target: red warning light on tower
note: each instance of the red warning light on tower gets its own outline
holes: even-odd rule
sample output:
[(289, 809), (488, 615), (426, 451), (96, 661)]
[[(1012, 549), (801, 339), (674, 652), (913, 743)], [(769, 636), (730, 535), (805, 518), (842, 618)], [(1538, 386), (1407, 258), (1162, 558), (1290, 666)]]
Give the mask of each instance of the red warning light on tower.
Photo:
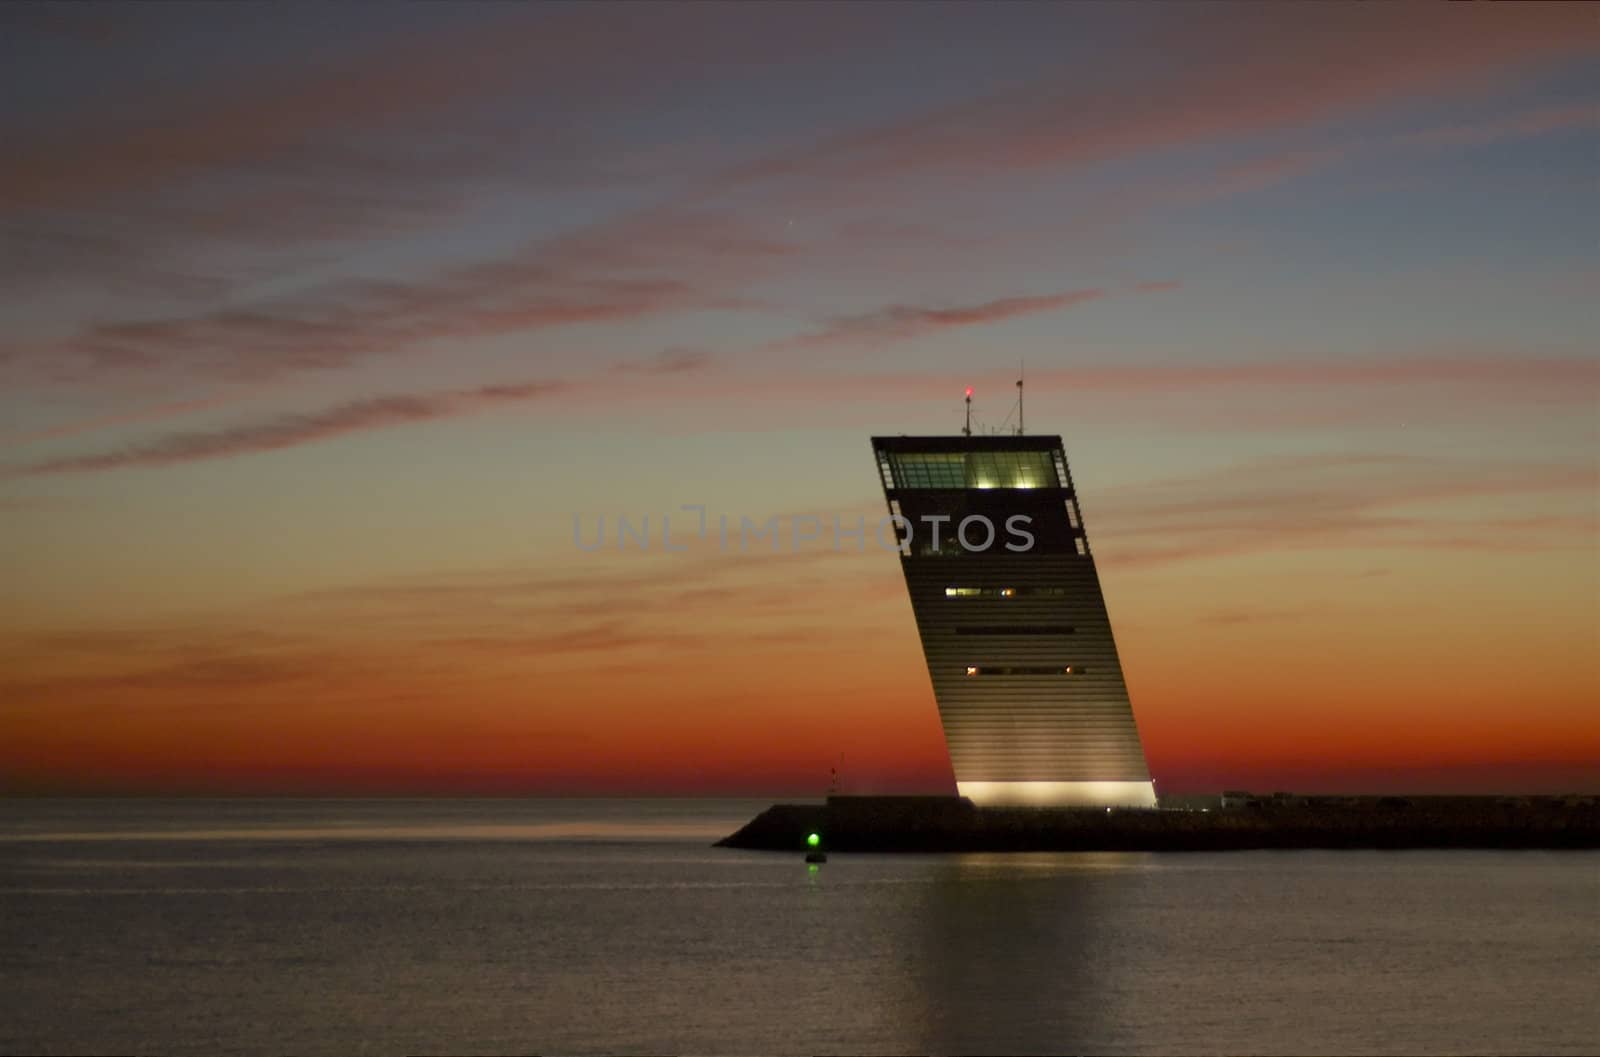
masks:
[(973, 388), (969, 385), (965, 390), (965, 396), (970, 399), (973, 394)]

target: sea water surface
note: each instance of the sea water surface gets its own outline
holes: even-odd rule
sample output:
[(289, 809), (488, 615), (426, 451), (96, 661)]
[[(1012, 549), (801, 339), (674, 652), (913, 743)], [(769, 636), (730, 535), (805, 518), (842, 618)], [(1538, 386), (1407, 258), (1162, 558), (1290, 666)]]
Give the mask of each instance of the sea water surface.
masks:
[(1077, 1052), (1593, 1053), (1600, 1030), (1600, 854), (1580, 852), (1299, 852), (910, 856), (838, 855), (816, 869), (794, 856), (710, 848), (766, 802), (639, 800), (18, 800), (0, 801), (0, 1050), (9, 1053), (985, 1053)]

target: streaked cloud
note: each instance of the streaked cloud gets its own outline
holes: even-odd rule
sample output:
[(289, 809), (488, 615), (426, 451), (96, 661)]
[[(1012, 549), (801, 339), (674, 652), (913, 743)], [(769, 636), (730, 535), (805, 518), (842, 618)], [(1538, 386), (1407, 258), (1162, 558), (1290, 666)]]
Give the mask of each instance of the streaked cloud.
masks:
[[(1091, 394), (1108, 400), (1095, 406), (1117, 416), (1154, 415), (1191, 427), (1208, 426), (1229, 429), (1336, 425), (1394, 411), (1352, 396), (1362, 391), (1420, 400), (1419, 411), (1427, 410), (1440, 394), (1449, 394), (1442, 410), (1478, 416), (1487, 408), (1505, 410), (1536, 404), (1579, 406), (1600, 399), (1600, 361), (1583, 355), (1534, 355), (1472, 346), (1452, 355), (1435, 349), (1397, 350), (1389, 356), (1288, 354), (1250, 361), (1131, 363), (1086, 356), (1071, 366), (1027, 366), (1028, 392), (1066, 397)], [(976, 379), (980, 399), (1011, 390), (1014, 379), (993, 372), (853, 371), (806, 363), (804, 369), (756, 372), (713, 368), (696, 377), (693, 391), (681, 394), (685, 400), (781, 403), (823, 401), (840, 408), (863, 406), (877, 420), (886, 404), (924, 404), (954, 397)], [(1181, 405), (1155, 402), (1154, 397), (1206, 394), (1207, 402)]]
[(1593, 520), (1544, 516), (1511, 533), (1493, 513), (1470, 516), (1440, 510), (1440, 505), (1462, 500), (1499, 500), (1546, 495), (1581, 497), (1600, 488), (1600, 466), (1580, 461), (1500, 461), (1376, 452), (1248, 459), (1204, 473), (1112, 488), (1095, 501), (1092, 526), (1101, 560), (1110, 567), (1142, 567), (1294, 549), (1470, 549), (1491, 551), (1586, 550), (1595, 528)]
[(821, 329), (776, 343), (781, 348), (811, 348), (839, 344), (881, 344), (908, 340), (944, 329), (972, 327), (1062, 309), (1104, 299), (1108, 293), (1102, 287), (1044, 295), (1007, 297), (974, 304), (944, 307), (893, 305), (867, 313), (835, 319)]
[(1243, 20), (1210, 18), (1197, 8), (1163, 22), (1140, 43), (1164, 61), (1139, 75), (1102, 81), (1091, 93), (1067, 76), (1053, 83), (1034, 83), (920, 114), (901, 122), (830, 136), (803, 150), (773, 155), (730, 174), (737, 183), (783, 178), (861, 182), (937, 167), (985, 173), (1084, 165), (1200, 143), (1213, 143), (1302, 126), (1360, 111), (1460, 91), (1472, 91), (1533, 64), (1574, 59), (1600, 51), (1582, 12), (1556, 7), (1521, 9), (1456, 8), (1440, 14), (1411, 10), (1326, 6), (1310, 11), (1260, 8)]
[(117, 449), (35, 462), (12, 471), (12, 475), (29, 476), (92, 472), (141, 467), (153, 467), (280, 450), (326, 440), (346, 434), (418, 423), (473, 413), (493, 407), (531, 402), (564, 390), (565, 383), (555, 381), (485, 385), (475, 389), (423, 394), (379, 397), (349, 402), (316, 412), (293, 413), (216, 430), (169, 433), (144, 442)]
[(417, 281), (338, 278), (300, 291), (192, 314), (98, 323), (63, 341), (0, 343), (0, 367), (23, 381), (39, 377), (81, 381), (109, 370), (208, 379), (261, 381), (301, 372), (335, 370), (399, 354), (429, 342), (639, 319), (694, 308), (738, 307), (740, 303), (730, 284), (761, 274), (763, 263), (781, 259), (792, 247), (748, 223), (718, 214), (652, 211), (625, 215), (563, 236), (538, 241), (511, 255), (466, 264)]
[(623, 373), (633, 373), (649, 375), (676, 374), (702, 371), (714, 365), (717, 359), (707, 350), (674, 347), (663, 350), (653, 357), (645, 359), (624, 361), (614, 365), (613, 370)]
[[(1135, 191), (1133, 200), (1193, 202), (1261, 191), (1338, 165), (1366, 158), (1378, 158), (1392, 166), (1397, 152), (1417, 154), (1452, 147), (1480, 147), (1509, 140), (1600, 127), (1600, 102), (1586, 102), (1546, 106), (1483, 121), (1427, 127), (1413, 132), (1268, 153), (1223, 168), (1210, 179), (1182, 184), (1145, 195)], [(1125, 200), (1121, 208), (1129, 211), (1134, 207)]]

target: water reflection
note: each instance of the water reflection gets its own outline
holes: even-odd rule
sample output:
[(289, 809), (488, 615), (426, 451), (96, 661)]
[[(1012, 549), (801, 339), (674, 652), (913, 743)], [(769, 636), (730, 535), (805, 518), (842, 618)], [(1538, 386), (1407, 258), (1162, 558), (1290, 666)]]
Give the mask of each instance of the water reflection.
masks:
[(1104, 985), (1105, 917), (1115, 912), (1117, 876), (1142, 865), (1141, 855), (1107, 853), (1074, 855), (975, 855), (955, 857), (931, 865), (934, 878), (923, 924), (924, 1005), (922, 1046), (929, 1052), (1049, 1052), (1088, 1047), (1108, 1037), (1108, 994)]

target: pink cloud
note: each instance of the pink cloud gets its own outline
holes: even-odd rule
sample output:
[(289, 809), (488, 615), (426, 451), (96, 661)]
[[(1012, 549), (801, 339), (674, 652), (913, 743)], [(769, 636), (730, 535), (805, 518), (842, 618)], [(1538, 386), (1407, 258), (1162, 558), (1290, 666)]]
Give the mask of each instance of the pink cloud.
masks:
[[(731, 76), (837, 46), (821, 21), (796, 12), (734, 18), (696, 10), (639, 9), (624, 20), (594, 8), (499, 9), (422, 33), (380, 25), (328, 62), (295, 51), (226, 73), (208, 70), (204, 88), (157, 89), (160, 78), (132, 78), (113, 105), (86, 99), (78, 110), (5, 129), (8, 163), (0, 173), (0, 237), (12, 251), (0, 261), (0, 279), (21, 286), (75, 283), (90, 289), (214, 299), (266, 274), (292, 274), (338, 241), (417, 230), (463, 211), (484, 191), (562, 191), (648, 184), (662, 176), (663, 147), (647, 143), (617, 149), (598, 130), (663, 84), (686, 83), (712, 66)], [(119, 21), (156, 39), (170, 30), (161, 13), (149, 10)], [(563, 106), (534, 122), (516, 112), (520, 100), (560, 98)], [(880, 17), (850, 15), (851, 25)]]
[(668, 375), (702, 371), (713, 366), (717, 361), (708, 351), (675, 347), (663, 350), (654, 357), (643, 360), (625, 361), (614, 365), (613, 370), (623, 373), (633, 373), (651, 375)]
[(1585, 11), (1557, 8), (1410, 8), (1325, 5), (1309, 9), (1252, 8), (1249, 19), (1221, 19), (1193, 12), (1165, 20), (1145, 44), (1151, 54), (1173, 56), (1155, 72), (1102, 83), (1089, 95), (1070, 82), (1032, 84), (865, 130), (834, 135), (803, 150), (779, 152), (727, 174), (735, 184), (789, 178), (861, 181), (936, 167), (984, 172), (1079, 165), (1204, 142), (1215, 142), (1296, 127), (1354, 112), (1481, 86), (1527, 66), (1568, 60), (1600, 51)]
[[(1600, 104), (1585, 103), (1541, 108), (1491, 120), (1433, 128), (1396, 135), (1322, 147), (1289, 150), (1260, 156), (1224, 169), (1208, 181), (1183, 185), (1147, 197), (1183, 201), (1204, 200), (1263, 190), (1369, 154), (1390, 158), (1396, 150), (1415, 151), (1433, 150), (1454, 146), (1484, 146), (1510, 139), (1526, 138), (1600, 125)], [(1124, 201), (1124, 210), (1132, 208)]]
[[(462, 133), (462, 107), (477, 106), (479, 118), (510, 94), (561, 96), (564, 106), (617, 104), (678, 74), (699, 73), (711, 59), (728, 69), (754, 68), (830, 45), (827, 28), (797, 13), (764, 19), (730, 20), (720, 13), (640, 9), (624, 19), (580, 8), (529, 11), (510, 8), (486, 12), (454, 27), (407, 35), (378, 31), (368, 37), (378, 43), (347, 51), (335, 62), (296, 61), (275, 69), (247, 69), (198, 93), (187, 86), (162, 93), (133, 89), (132, 105), (114, 108), (96, 105), (10, 139), (7, 165), (0, 173), (0, 209), (97, 203), (106, 195), (155, 190), (177, 177), (259, 165), (278, 166), (286, 158), (322, 169), (321, 175), (372, 177), (393, 160), (393, 152), (371, 155), (351, 146), (357, 138), (369, 144), (387, 133), (430, 129), (445, 138)], [(554, 120), (538, 128), (545, 157), (554, 164), (583, 142)], [(418, 159), (414, 142), (404, 155), (408, 165)]]
[(244, 394), (237, 393), (161, 403), (138, 409), (85, 418), (38, 430), (0, 435), (0, 444), (19, 445), (48, 440), (54, 440), (123, 426), (162, 421), (225, 406), (243, 398)]
[(1107, 296), (1106, 289), (1094, 288), (1040, 296), (1014, 296), (965, 306), (939, 307), (895, 305), (859, 315), (838, 318), (820, 330), (777, 343), (777, 347), (809, 348), (827, 345), (866, 342), (879, 344), (907, 340), (943, 329), (972, 327), (1061, 309), (1100, 300)]
[(1430, 129), (1396, 137), (1395, 142), (1421, 147), (1481, 146), (1507, 139), (1534, 137), (1556, 132), (1600, 126), (1600, 103), (1589, 101), (1581, 103), (1546, 107), (1493, 120), (1460, 124)]
[(372, 398), (346, 403), (318, 412), (290, 414), (216, 430), (171, 433), (119, 449), (46, 460), (20, 467), (12, 473), (21, 476), (90, 472), (139, 467), (153, 467), (286, 449), (361, 431), (386, 428), (474, 413), (481, 410), (537, 400), (565, 390), (565, 383), (548, 381), (491, 385), (468, 390)]
[[(1600, 361), (1579, 356), (1490, 355), (1481, 351), (1455, 356), (1407, 352), (1379, 358), (1322, 357), (1254, 362), (1132, 364), (1090, 360), (1070, 367), (1029, 364), (1027, 371), (1028, 392), (1148, 395), (1218, 390), (1312, 392), (1333, 388), (1428, 389), (1449, 386), (1480, 393), (1485, 399), (1502, 400), (1536, 394), (1566, 402), (1592, 401), (1600, 391)], [(741, 401), (790, 399), (809, 402), (825, 397), (830, 403), (940, 400), (957, 394), (974, 379), (972, 374), (918, 372), (868, 373), (818, 369), (779, 372), (712, 371), (694, 380), (694, 392), (706, 400)], [(995, 374), (986, 371), (979, 381), (980, 392)], [(998, 386), (1009, 391), (1014, 378)]]
[(1087, 365), (1077, 368), (1030, 371), (1029, 385), (1068, 391), (1096, 390), (1138, 392), (1244, 386), (1291, 387), (1397, 385), (1423, 385), (1437, 383), (1554, 387), (1569, 386), (1586, 387), (1591, 397), (1600, 383), (1600, 360), (1554, 357), (1457, 358), (1437, 356), (1400, 356), (1386, 359), (1335, 360), (1204, 365)]
[(164, 373), (209, 379), (262, 380), (301, 371), (332, 370), (399, 353), (430, 341), (630, 320), (696, 308), (732, 308), (743, 304), (733, 291), (798, 249), (736, 218), (699, 211), (653, 209), (618, 217), (492, 260), (466, 265), (417, 281), (334, 280), (308, 290), (230, 308), (167, 317), (96, 324), (63, 341), (0, 344), (0, 364), (24, 380), (40, 376), (70, 380), (114, 370)]
[[(1586, 494), (1600, 485), (1596, 467), (1568, 461), (1494, 461), (1378, 452), (1253, 459), (1207, 473), (1112, 487), (1096, 500), (1089, 527), (1092, 539), (1102, 539), (1101, 561), (1109, 566), (1145, 566), (1281, 549), (1331, 548), (1520, 550), (1585, 549), (1592, 535), (1592, 522), (1564, 515), (1538, 515), (1509, 533), (1500, 512), (1508, 499)], [(1432, 505), (1471, 499), (1488, 500), (1479, 516), (1443, 515), (1428, 509)]]

